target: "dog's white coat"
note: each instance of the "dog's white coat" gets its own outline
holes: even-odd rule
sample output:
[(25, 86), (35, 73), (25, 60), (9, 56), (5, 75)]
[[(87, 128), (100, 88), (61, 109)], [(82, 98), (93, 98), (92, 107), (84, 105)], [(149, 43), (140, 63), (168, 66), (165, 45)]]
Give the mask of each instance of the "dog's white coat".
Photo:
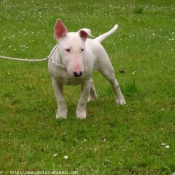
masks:
[(51, 61), (49, 61), (49, 71), (52, 77), (52, 82), (57, 102), (58, 108), (56, 118), (66, 118), (68, 110), (66, 104), (63, 93), (63, 85), (81, 85), (81, 94), (78, 103), (76, 113), (77, 117), (82, 119), (86, 118), (86, 106), (88, 99), (95, 100), (97, 96), (93, 82), (91, 78), (94, 69), (100, 71), (105, 78), (109, 81), (114, 91), (116, 103), (118, 103), (122, 105), (125, 104), (125, 100), (122, 94), (117, 81), (115, 78), (115, 75), (113, 67), (106, 52), (103, 47), (100, 43), (107, 37), (116, 31), (119, 25), (115, 25), (109, 32), (105, 33), (94, 39), (90, 39), (86, 38), (90, 35), (91, 37), (91, 31), (85, 28), (80, 30), (77, 32), (68, 32), (66, 28), (60, 19), (56, 20), (54, 35), (58, 42), (58, 45), (54, 47), (51, 53)]

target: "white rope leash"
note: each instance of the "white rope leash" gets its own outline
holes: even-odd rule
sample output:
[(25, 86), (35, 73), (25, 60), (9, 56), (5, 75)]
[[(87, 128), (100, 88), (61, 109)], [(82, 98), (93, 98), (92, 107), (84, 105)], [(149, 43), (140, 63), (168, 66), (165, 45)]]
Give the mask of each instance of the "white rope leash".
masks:
[(0, 56), (0, 58), (4, 59), (17, 61), (30, 62), (41, 62), (49, 59), (49, 57), (48, 57), (41, 59), (25, 59), (19, 58), (15, 58), (4, 56)]
[(47, 60), (53, 64), (54, 64), (59, 67), (61, 68), (65, 68), (65, 66), (59, 63), (55, 62), (52, 58), (53, 53), (55, 52), (58, 46), (57, 44), (52, 50), (50, 54), (50, 55), (45, 58), (41, 59), (27, 59), (19, 58), (15, 58), (4, 56), (0, 56), (0, 58), (8, 60), (18, 61), (27, 62), (39, 62), (46, 61)]
[(51, 59), (51, 57), (57, 48), (57, 44), (52, 50), (49, 56), (45, 58), (41, 59), (27, 59), (19, 58), (15, 58), (4, 56), (0, 56), (0, 58), (4, 59), (17, 61), (30, 62), (41, 62), (46, 60)]

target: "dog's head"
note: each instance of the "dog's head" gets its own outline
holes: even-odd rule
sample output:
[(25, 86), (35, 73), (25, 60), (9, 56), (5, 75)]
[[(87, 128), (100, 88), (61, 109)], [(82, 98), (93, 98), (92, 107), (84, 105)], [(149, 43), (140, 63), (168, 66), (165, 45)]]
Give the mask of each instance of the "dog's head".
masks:
[(77, 32), (68, 32), (67, 29), (60, 19), (59, 18), (56, 22), (54, 30), (54, 36), (58, 42), (59, 44), (59, 52), (62, 62), (65, 66), (70, 76), (80, 77), (83, 74), (84, 70), (84, 62), (83, 58), (85, 53), (85, 42), (87, 38), (90, 34), (91, 37), (91, 32), (90, 30), (85, 28), (81, 29)]

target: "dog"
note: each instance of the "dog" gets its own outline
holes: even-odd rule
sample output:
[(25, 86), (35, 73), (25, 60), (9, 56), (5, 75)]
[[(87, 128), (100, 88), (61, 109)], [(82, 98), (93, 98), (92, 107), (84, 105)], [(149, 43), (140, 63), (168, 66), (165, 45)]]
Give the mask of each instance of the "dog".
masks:
[(58, 43), (52, 50), (50, 54), (50, 58), (48, 64), (48, 68), (52, 78), (52, 83), (56, 98), (58, 107), (56, 118), (67, 118), (67, 112), (68, 112), (66, 104), (63, 93), (63, 85), (81, 85), (81, 92), (80, 97), (78, 101), (76, 113), (77, 118), (82, 119), (86, 119), (86, 109), (87, 101), (97, 99), (97, 95), (92, 78), (91, 77), (94, 69), (99, 71), (110, 83), (112, 87), (115, 94), (115, 101), (121, 105), (123, 105), (126, 103), (121, 91), (118, 83), (115, 77), (115, 73), (113, 67), (107, 54), (104, 48), (100, 43), (106, 38), (112, 34), (117, 30), (118, 26), (117, 24), (109, 31), (101, 35), (94, 39), (89, 39), (88, 36), (92, 36), (91, 34), (91, 30), (86, 28), (81, 29), (77, 32), (68, 32), (66, 27), (60, 19), (57, 19), (54, 29), (54, 36)]

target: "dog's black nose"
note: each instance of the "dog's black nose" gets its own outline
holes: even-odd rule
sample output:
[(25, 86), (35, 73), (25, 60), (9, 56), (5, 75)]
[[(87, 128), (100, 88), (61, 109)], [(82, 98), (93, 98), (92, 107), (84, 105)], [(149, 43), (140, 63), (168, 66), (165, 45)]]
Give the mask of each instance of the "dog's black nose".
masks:
[(78, 72), (75, 72), (73, 73), (75, 77), (80, 77), (82, 74), (81, 70), (78, 74)]

